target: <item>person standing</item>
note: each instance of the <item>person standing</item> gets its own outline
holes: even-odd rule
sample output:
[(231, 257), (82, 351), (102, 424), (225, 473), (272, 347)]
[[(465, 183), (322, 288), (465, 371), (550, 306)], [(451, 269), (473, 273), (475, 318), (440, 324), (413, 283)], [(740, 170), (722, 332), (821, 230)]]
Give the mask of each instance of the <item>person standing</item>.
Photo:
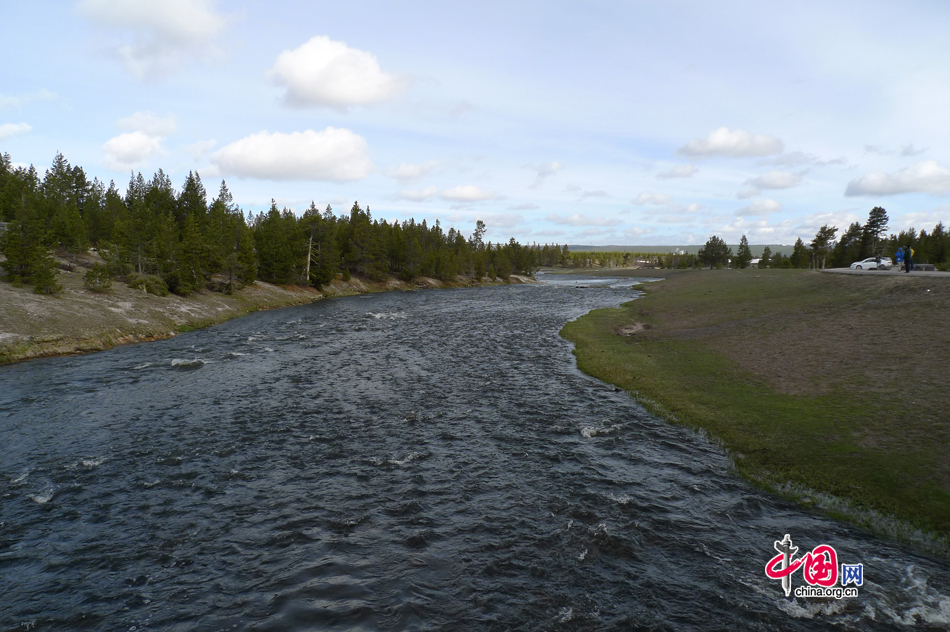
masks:
[(915, 251), (913, 249), (909, 244), (905, 249), (904, 253), (905, 271), (907, 273), (911, 272), (913, 268), (913, 255)]
[(904, 265), (903, 256), (904, 258), (904, 251), (903, 247), (900, 247), (895, 254), (896, 264), (898, 270), (902, 269)]

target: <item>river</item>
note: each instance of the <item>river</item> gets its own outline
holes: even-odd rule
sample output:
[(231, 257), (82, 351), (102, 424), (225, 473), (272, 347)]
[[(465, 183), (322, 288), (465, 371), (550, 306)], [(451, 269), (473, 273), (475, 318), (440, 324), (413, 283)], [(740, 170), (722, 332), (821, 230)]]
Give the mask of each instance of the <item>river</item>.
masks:
[[(255, 314), (171, 339), (88, 355), (37, 360), (0, 368), (0, 629), (49, 630), (790, 630), (945, 629), (950, 623), (950, 564), (908, 550), (756, 490), (733, 474), (726, 453), (701, 435), (652, 417), (627, 394), (579, 372), (559, 328), (591, 309), (616, 305), (637, 295), (629, 282), (570, 279), (543, 284), (366, 295)], [(864, 564), (859, 596), (840, 599), (786, 598), (781, 583), (763, 572), (786, 533), (803, 554), (821, 544), (834, 546), (839, 563)]]

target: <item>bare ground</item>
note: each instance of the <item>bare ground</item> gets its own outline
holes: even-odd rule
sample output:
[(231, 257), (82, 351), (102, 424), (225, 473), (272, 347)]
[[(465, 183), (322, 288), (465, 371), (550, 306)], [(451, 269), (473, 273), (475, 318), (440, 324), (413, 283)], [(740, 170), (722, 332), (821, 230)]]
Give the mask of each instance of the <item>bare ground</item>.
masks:
[[(303, 304), (329, 297), (385, 291), (436, 288), (474, 284), (471, 279), (462, 277), (452, 284), (420, 276), (409, 283), (393, 278), (376, 283), (353, 277), (348, 283), (338, 279), (321, 291), (298, 286), (279, 286), (258, 281), (229, 295), (206, 290), (184, 297), (172, 295), (159, 298), (116, 281), (109, 291), (100, 293), (87, 290), (82, 282), (86, 267), (96, 261), (94, 255), (58, 257), (62, 268), (57, 277), (64, 289), (59, 296), (36, 294), (28, 287), (16, 287), (6, 282), (0, 282), (0, 364), (33, 358), (104, 350), (116, 345), (171, 337), (182, 331), (213, 325), (253, 311)], [(529, 278), (512, 275), (511, 283), (532, 282)]]

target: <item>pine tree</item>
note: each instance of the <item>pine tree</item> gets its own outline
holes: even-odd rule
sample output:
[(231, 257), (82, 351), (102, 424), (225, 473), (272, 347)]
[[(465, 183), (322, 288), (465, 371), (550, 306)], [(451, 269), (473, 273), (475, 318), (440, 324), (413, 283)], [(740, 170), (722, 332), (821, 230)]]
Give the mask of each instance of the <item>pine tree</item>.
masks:
[(797, 238), (793, 248), (793, 253), (789, 258), (791, 266), (795, 268), (808, 268), (809, 256), (807, 248), (801, 238)]
[(697, 256), (702, 263), (710, 266), (710, 270), (719, 265), (726, 265), (732, 254), (731, 250), (722, 239), (714, 235), (709, 238), (704, 246), (699, 251)]
[(817, 270), (820, 260), (821, 269), (825, 268), (826, 261), (829, 253), (834, 246), (835, 235), (838, 229), (834, 227), (823, 225), (819, 230), (810, 245), (814, 261), (814, 266)]
[(736, 254), (734, 261), (736, 267), (743, 269), (749, 266), (753, 258), (746, 236), (742, 235)]
[(868, 220), (863, 229), (861, 237), (861, 249), (858, 258), (866, 258), (877, 255), (883, 255), (881, 241), (881, 237), (885, 234), (888, 227), (888, 218), (885, 209), (881, 207), (874, 207), (869, 214)]

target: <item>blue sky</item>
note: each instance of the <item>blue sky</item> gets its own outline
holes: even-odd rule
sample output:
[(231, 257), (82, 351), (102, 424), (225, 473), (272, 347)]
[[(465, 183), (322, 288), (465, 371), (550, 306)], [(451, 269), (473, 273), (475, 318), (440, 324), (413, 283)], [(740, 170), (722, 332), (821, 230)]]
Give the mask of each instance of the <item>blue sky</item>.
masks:
[(491, 239), (530, 242), (646, 245), (703, 243), (713, 233), (735, 244), (744, 233), (752, 244), (808, 241), (823, 223), (845, 228), (879, 205), (888, 210), (891, 231), (950, 222), (950, 8), (945, 2), (697, 2), (648, 0), (579, 2), (288, 2), (189, 0), (37, 1), (0, 3), (0, 151), (43, 172), (58, 151), (93, 177), (125, 187), (132, 169), (148, 177), (161, 167), (179, 187), (190, 170), (197, 170), (212, 197), (224, 178), (241, 208), (256, 211), (276, 203), (300, 212), (312, 203), (344, 213), (356, 199), (382, 220), (435, 219), (468, 233), (481, 218)]

